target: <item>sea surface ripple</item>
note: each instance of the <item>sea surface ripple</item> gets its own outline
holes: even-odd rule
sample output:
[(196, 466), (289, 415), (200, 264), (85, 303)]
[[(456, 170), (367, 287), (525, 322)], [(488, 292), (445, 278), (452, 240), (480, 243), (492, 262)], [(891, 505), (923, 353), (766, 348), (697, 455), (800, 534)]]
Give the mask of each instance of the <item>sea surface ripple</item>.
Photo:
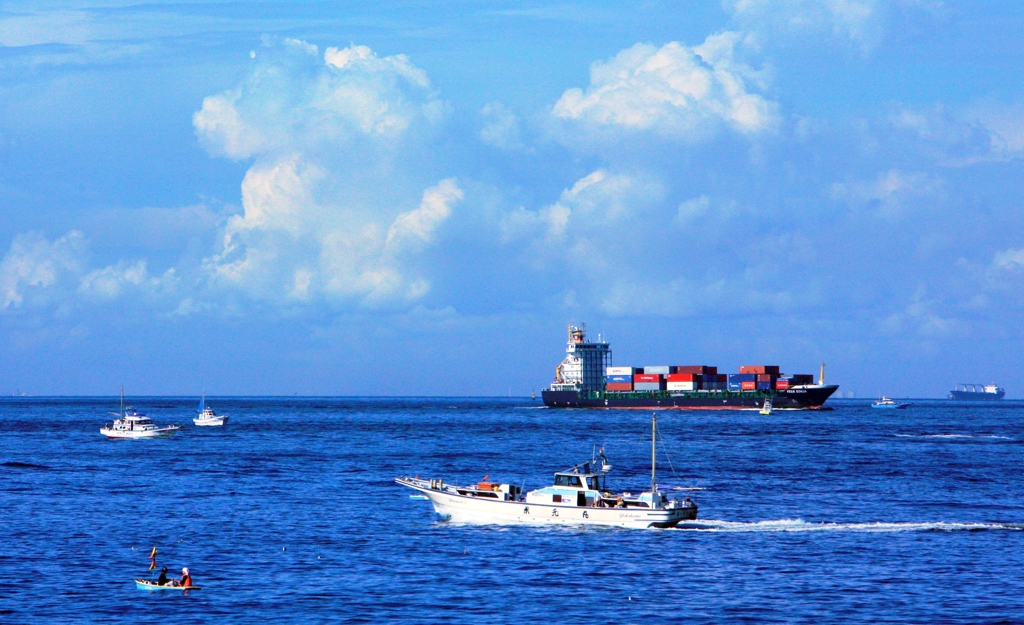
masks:
[[(640, 491), (650, 482), (649, 412), (542, 410), (531, 399), (431, 398), (210, 398), (207, 403), (232, 418), (227, 428), (193, 427), (194, 398), (143, 397), (131, 402), (159, 423), (189, 423), (170, 440), (109, 441), (98, 433), (117, 399), (9, 398), (0, 401), (0, 623), (328, 623), (349, 622), (526, 623), (1023, 622), (1024, 605), (1024, 403), (1007, 401), (989, 406), (920, 401), (905, 411), (875, 411), (862, 401), (834, 401), (835, 410), (818, 412), (661, 412), (660, 487), (694, 487), (701, 518), (673, 530), (465, 526), (437, 520), (428, 502), (414, 500), (392, 479), (405, 474), (466, 484), (485, 477), (537, 488), (550, 483), (552, 473), (590, 458), (594, 445), (603, 446), (613, 465), (612, 486)], [(149, 576), (147, 555), (155, 545), (158, 563), (174, 572), (187, 565), (202, 590), (188, 593), (138, 591), (131, 579)]]

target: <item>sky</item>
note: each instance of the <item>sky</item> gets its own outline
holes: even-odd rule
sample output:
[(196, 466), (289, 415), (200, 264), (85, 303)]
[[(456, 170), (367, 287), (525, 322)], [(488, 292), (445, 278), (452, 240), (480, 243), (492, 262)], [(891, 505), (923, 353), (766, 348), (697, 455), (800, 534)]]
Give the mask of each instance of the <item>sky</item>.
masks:
[(1024, 177), (1024, 3), (939, 0), (661, 0), (572, 3), (488, 0), (436, 2), (96, 2), (0, 2), (0, 394), (138, 395), (526, 395), (549, 384), (565, 349), (566, 324), (585, 322), (590, 336), (603, 335), (620, 365), (709, 364), (728, 372), (743, 364), (777, 364), (789, 373), (816, 373), (822, 360), (843, 394), (942, 397), (956, 382), (1000, 383), (1011, 397), (1024, 397)]

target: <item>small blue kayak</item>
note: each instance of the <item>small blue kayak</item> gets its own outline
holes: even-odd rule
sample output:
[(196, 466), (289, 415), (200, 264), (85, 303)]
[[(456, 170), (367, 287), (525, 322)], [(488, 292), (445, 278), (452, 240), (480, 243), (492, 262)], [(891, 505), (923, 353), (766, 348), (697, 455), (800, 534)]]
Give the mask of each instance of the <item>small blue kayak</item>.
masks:
[(153, 581), (141, 579), (134, 579), (138, 589), (143, 590), (155, 591), (156, 590), (174, 590), (178, 591), (191, 590), (198, 590), (202, 587), (196, 586), (181, 586), (168, 584), (166, 585), (160, 585)]

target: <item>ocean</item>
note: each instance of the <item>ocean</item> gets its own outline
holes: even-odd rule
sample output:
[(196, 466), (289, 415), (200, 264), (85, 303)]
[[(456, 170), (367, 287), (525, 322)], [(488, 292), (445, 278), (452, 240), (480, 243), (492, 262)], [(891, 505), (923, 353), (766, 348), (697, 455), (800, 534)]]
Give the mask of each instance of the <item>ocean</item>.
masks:
[[(137, 397), (130, 402), (158, 422), (189, 425), (167, 440), (107, 440), (98, 430), (118, 408), (118, 398), (7, 398), (0, 401), (0, 623), (677, 623), (845, 623), (1024, 622), (1024, 402), (1009, 401), (983, 405), (921, 400), (903, 412), (871, 410), (867, 401), (831, 400), (834, 410), (809, 412), (671, 411), (660, 413), (659, 486), (705, 488), (689, 493), (700, 506), (699, 521), (674, 530), (462, 526), (438, 520), (429, 503), (392, 481), (401, 474), (468, 484), (484, 478), (536, 488), (551, 484), (552, 473), (590, 459), (595, 446), (603, 447), (612, 465), (611, 486), (640, 492), (650, 481), (650, 411), (547, 410), (528, 398), (208, 398), (206, 403), (232, 419), (226, 428), (192, 427), (197, 398)], [(188, 565), (200, 590), (187, 593), (137, 591), (132, 579), (150, 576), (148, 555), (155, 545), (158, 564), (176, 573)]]

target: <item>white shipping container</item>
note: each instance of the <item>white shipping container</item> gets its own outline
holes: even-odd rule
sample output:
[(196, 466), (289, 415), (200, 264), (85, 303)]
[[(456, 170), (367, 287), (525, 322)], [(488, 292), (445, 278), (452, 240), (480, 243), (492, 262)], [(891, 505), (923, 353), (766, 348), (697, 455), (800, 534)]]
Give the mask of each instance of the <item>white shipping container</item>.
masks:
[(667, 390), (686, 391), (691, 391), (696, 390), (696, 383), (692, 382), (667, 382)]
[(668, 375), (670, 372), (670, 366), (646, 366), (643, 368), (645, 374), (657, 374)]
[(617, 375), (630, 375), (630, 376), (634, 374), (634, 367), (606, 367), (606, 376)]

